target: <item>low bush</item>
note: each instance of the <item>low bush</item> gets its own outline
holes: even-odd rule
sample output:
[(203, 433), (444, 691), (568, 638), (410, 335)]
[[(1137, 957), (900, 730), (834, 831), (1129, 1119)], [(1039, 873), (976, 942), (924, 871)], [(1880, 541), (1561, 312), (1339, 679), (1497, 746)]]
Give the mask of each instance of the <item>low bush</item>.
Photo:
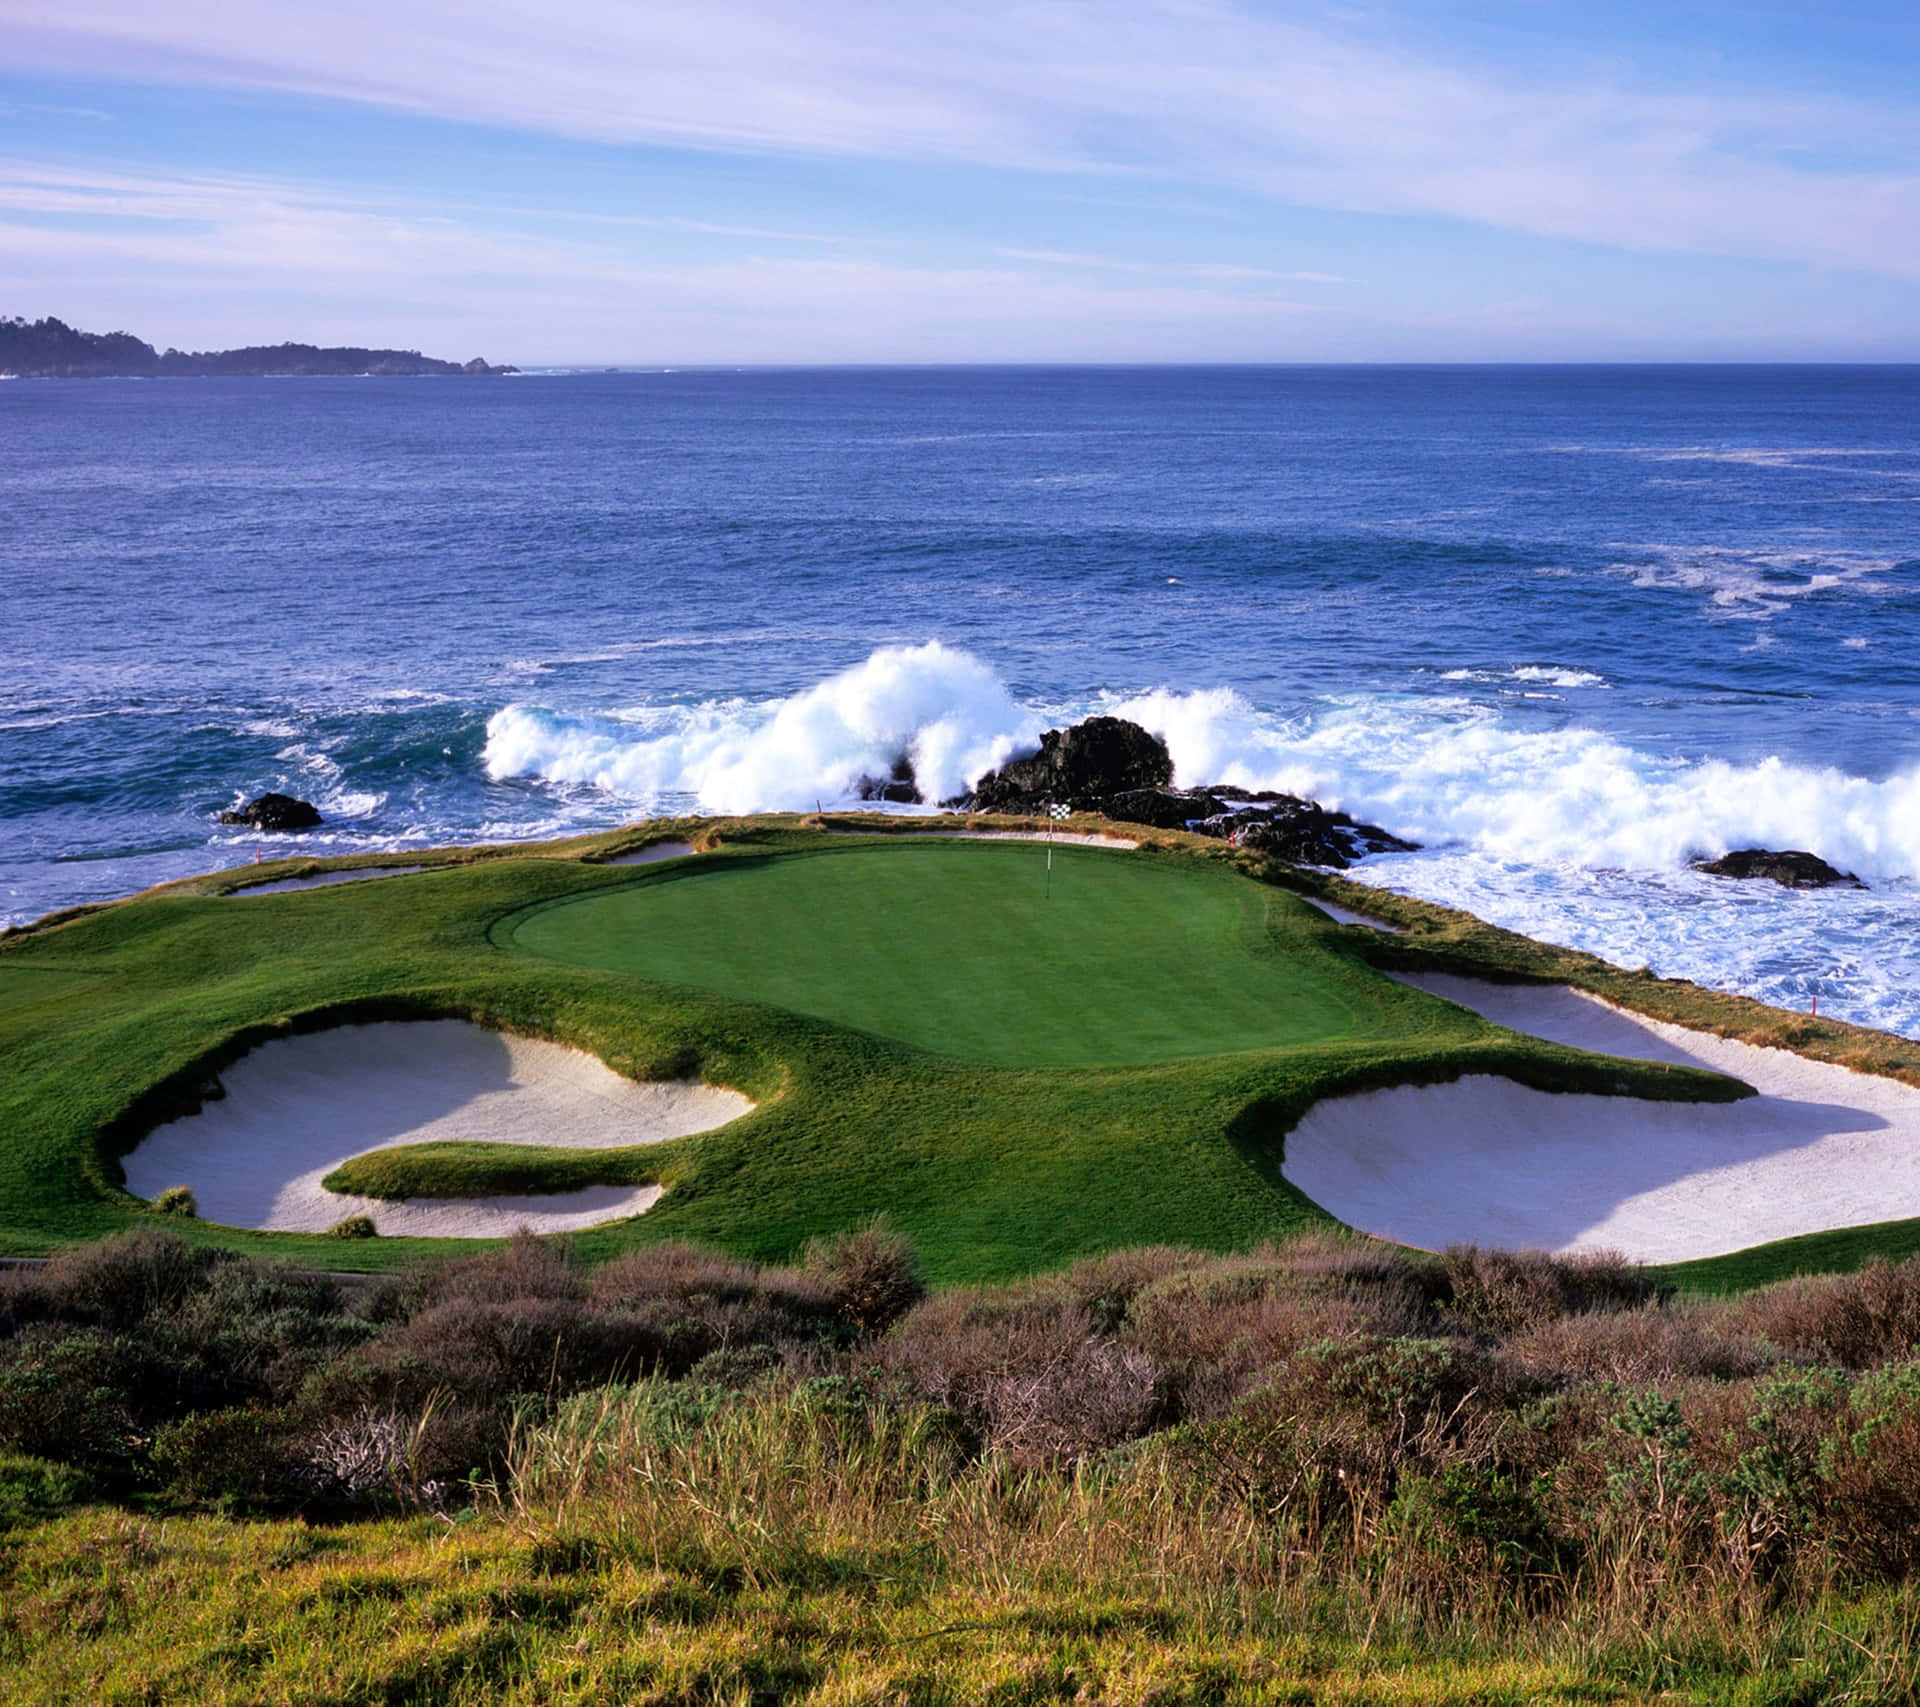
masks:
[(1920, 1258), (1894, 1263), (1877, 1256), (1853, 1274), (1802, 1278), (1759, 1289), (1734, 1306), (1736, 1321), (1748, 1332), (1767, 1337), (1793, 1353), (1858, 1371), (1920, 1355)]
[(1558, 1256), (1539, 1251), (1508, 1251), (1455, 1244), (1442, 1257), (1453, 1319), (1466, 1331), (1499, 1339), (1564, 1315), (1640, 1307), (1660, 1296), (1663, 1285), (1656, 1271), (1629, 1263), (1613, 1252)]
[(910, 1244), (878, 1221), (864, 1228), (816, 1243), (807, 1250), (801, 1271), (819, 1285), (831, 1311), (856, 1335), (869, 1336), (882, 1332), (925, 1297), (927, 1289)]
[(909, 1391), (965, 1418), (988, 1447), (1022, 1466), (1079, 1460), (1145, 1432), (1162, 1409), (1153, 1362), (1139, 1348), (1099, 1333), (1090, 1311), (1070, 1299), (1039, 1297), (983, 1298), (957, 1294), (934, 1298), (915, 1308), (874, 1351), (862, 1367), (892, 1375)]
[(165, 1188), (152, 1199), (152, 1208), (158, 1213), (186, 1218), (197, 1218), (198, 1206), (196, 1194), (184, 1184)]

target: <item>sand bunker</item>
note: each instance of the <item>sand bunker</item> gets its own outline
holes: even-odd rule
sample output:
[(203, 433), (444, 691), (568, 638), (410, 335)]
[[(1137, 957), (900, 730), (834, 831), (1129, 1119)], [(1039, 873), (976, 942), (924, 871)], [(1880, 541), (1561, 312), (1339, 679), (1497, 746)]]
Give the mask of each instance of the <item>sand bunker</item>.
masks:
[(304, 877), (286, 878), (255, 884), (246, 885), (228, 892), (229, 896), (247, 897), (310, 889), (416, 873), (429, 868), (421, 865), (365, 867), (325, 872)]
[(611, 866), (643, 865), (694, 854), (698, 851), (692, 843), (684, 841), (665, 841), (652, 844), (644, 848), (610, 858), (600, 863)]
[(1316, 897), (1301, 895), (1300, 898), (1339, 924), (1356, 925), (1391, 934), (1400, 934), (1400, 927)]
[(272, 1231), (322, 1231), (351, 1214), (368, 1214), (384, 1235), (474, 1237), (507, 1235), (523, 1226), (542, 1233), (572, 1230), (641, 1213), (660, 1197), (659, 1187), (607, 1186), (541, 1196), (388, 1202), (328, 1192), (319, 1181), (351, 1156), (382, 1148), (454, 1139), (578, 1148), (621, 1148), (713, 1129), (750, 1111), (754, 1104), (737, 1092), (697, 1083), (635, 1083), (582, 1051), (449, 1020), (348, 1026), (274, 1041), (251, 1052), (222, 1073), (227, 1095), (196, 1114), (157, 1128), (123, 1162), (129, 1191), (147, 1198), (175, 1183), (192, 1187), (204, 1219)]
[(1569, 988), (1501, 985), (1439, 975), (1403, 979), (1514, 1030), (1604, 1053), (1706, 1067), (1738, 1077), (1762, 1094), (1735, 1104), (1665, 1104), (1625, 1098), (1539, 1092), (1487, 1075), (1429, 1088), (1405, 1087), (1318, 1103), (1286, 1140), (1284, 1173), (1331, 1213), (1362, 1230), (1432, 1249), (1454, 1241), (1560, 1250), (1613, 1249), (1649, 1263), (1717, 1255), (1796, 1234), (1920, 1215), (1920, 1091), (1896, 1081), (1643, 1018)]

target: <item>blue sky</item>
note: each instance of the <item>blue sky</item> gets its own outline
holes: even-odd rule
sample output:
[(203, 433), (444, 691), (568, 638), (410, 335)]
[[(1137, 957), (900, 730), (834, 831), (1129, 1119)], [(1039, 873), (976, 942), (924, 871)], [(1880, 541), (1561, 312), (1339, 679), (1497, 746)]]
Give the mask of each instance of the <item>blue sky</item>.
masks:
[(1901, 4), (1652, 3), (1234, 4), (1222, 0), (714, 1), (663, 7), (636, 0), (0, 0), (0, 308), (195, 348), (282, 337), (404, 345), (528, 364), (865, 361), (1920, 360), (1920, 6)]

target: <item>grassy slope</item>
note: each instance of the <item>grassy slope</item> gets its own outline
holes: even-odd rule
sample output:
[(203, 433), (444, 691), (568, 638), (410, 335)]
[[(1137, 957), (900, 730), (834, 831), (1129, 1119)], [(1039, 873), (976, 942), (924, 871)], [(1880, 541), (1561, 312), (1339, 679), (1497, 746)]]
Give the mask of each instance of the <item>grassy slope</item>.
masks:
[[(611, 838), (566, 849), (510, 850), (430, 874), (231, 902), (205, 879), (13, 937), (0, 947), (0, 968), (14, 985), (47, 971), (69, 975), (56, 993), (0, 1008), (0, 1252), (30, 1253), (141, 1221), (149, 1212), (118, 1189), (117, 1155), (158, 1119), (185, 1111), (222, 1061), (287, 1029), (359, 1017), (453, 1014), (576, 1043), (635, 1077), (699, 1074), (753, 1095), (764, 1107), (722, 1131), (647, 1149), (646, 1166), (674, 1188), (646, 1218), (580, 1236), (589, 1256), (666, 1238), (695, 1238), (759, 1257), (782, 1258), (808, 1238), (884, 1212), (916, 1240), (934, 1277), (951, 1280), (1027, 1273), (1093, 1250), (1161, 1241), (1233, 1249), (1322, 1219), (1278, 1174), (1279, 1138), (1311, 1100), (1332, 1090), (1501, 1070), (1535, 1084), (1657, 1095), (1724, 1094), (1725, 1082), (1657, 1073), (1516, 1038), (1382, 979), (1363, 964), (1357, 939), (1288, 897), (1201, 863), (1185, 875), (1232, 896), (1245, 973), (1275, 949), (1312, 971), (1296, 988), (1390, 1020), (1389, 1030), (1252, 1051), (1073, 1071), (957, 1060), (787, 1010), (500, 948), (488, 928), (530, 906), (588, 895), (675, 889), (673, 865), (620, 870), (553, 856), (611, 848)], [(444, 1241), (341, 1241), (200, 1227), (197, 1235), (321, 1266), (388, 1266), (446, 1246)], [(762, 826), (732, 829), (746, 856), (821, 848), (818, 836)], [(1139, 1010), (1150, 1011), (1166, 971), (1148, 965), (1117, 968)], [(1214, 900), (1165, 902), (1159, 948), (1194, 914), (1223, 919)], [(821, 872), (878, 872), (889, 851), (797, 863)], [(939, 848), (940, 859), (1006, 872), (1002, 848)], [(1109, 870), (1117, 856), (1087, 852), (1070, 867)], [(1256, 896), (1267, 934), (1245, 930)], [(1071, 983), (1045, 992), (1049, 1004), (1073, 999)]]

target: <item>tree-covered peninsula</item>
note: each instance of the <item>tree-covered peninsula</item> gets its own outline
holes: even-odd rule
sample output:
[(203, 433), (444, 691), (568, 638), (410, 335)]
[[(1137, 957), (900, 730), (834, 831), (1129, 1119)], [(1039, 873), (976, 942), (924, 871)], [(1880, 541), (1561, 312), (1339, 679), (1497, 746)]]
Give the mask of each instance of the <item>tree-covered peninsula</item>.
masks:
[(512, 366), (496, 366), (476, 357), (465, 364), (432, 358), (415, 351), (353, 347), (324, 347), (295, 343), (190, 353), (169, 347), (163, 352), (128, 332), (92, 333), (78, 330), (51, 316), (31, 322), (19, 317), (0, 317), (0, 376), (23, 378), (372, 376), (470, 375), (491, 376), (517, 372)]

